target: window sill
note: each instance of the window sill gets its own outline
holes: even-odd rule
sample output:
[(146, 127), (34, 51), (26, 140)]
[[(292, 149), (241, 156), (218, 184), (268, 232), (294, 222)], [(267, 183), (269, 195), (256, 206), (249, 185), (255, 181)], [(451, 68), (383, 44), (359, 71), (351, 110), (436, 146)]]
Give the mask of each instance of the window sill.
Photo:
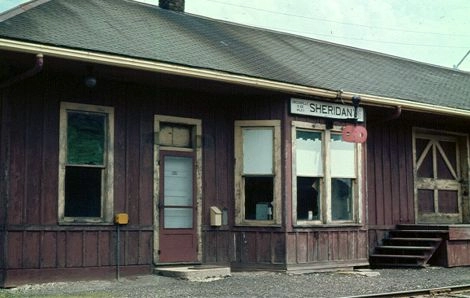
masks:
[(296, 228), (328, 228), (347, 227), (355, 227), (359, 228), (364, 226), (363, 224), (357, 223), (330, 223), (326, 224), (320, 223), (303, 223), (299, 224), (294, 224), (293, 227)]
[(280, 228), (281, 226), (281, 224), (270, 221), (243, 221), (245, 222), (236, 223), (235, 226), (238, 227), (267, 227)]
[(82, 218), (78, 219), (68, 218), (69, 219), (65, 219), (59, 220), (58, 224), (61, 225), (98, 225), (103, 226), (114, 225), (114, 223), (112, 222), (104, 222), (103, 220), (99, 219), (94, 219), (88, 218), (86, 219)]

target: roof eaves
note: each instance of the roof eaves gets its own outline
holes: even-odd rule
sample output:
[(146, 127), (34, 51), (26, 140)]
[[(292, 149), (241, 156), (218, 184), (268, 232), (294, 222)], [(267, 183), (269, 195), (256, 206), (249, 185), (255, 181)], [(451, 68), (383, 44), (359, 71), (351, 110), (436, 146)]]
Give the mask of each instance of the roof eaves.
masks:
[[(266, 89), (282, 92), (306, 96), (318, 96), (331, 99), (336, 101), (339, 90), (326, 89), (309, 86), (305, 86), (259, 78), (252, 77), (224, 72), (215, 70), (198, 68), (187, 66), (110, 54), (83, 50), (71, 49), (60, 47), (0, 38), (0, 49), (4, 50), (47, 55), (59, 58), (96, 63), (126, 68), (191, 77), (241, 85)], [(353, 91), (343, 90), (341, 94), (343, 99), (349, 101), (355, 96), (359, 95), (363, 104), (392, 107), (400, 107), (407, 110), (465, 117), (470, 117), (470, 110), (461, 109), (417, 102), (401, 99), (384, 97), (375, 95), (365, 94), (360, 94)]]

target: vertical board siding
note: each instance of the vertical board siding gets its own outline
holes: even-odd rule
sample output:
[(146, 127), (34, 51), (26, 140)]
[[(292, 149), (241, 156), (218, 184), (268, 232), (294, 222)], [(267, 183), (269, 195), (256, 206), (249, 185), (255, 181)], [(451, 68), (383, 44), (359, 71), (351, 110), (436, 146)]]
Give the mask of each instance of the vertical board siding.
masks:
[(285, 234), (281, 232), (265, 231), (242, 231), (238, 232), (234, 232), (235, 241), (234, 243), (235, 247), (232, 248), (235, 255), (231, 262), (247, 265), (258, 264), (268, 265), (285, 264), (285, 248), (284, 238)]
[(399, 223), (412, 223), (414, 219), (413, 195), (412, 174), (413, 169), (412, 164), (412, 149), (411, 126), (400, 125), (400, 123), (394, 124), (387, 123), (368, 126), (369, 135), (367, 144), (368, 180), (368, 217), (371, 228), (375, 226), (392, 226)]
[(41, 236), (42, 236), (41, 248), (41, 259), (40, 264), (41, 268), (53, 268), (57, 267), (57, 233), (53, 232), (43, 232)]
[(331, 261), (346, 261), (352, 262), (363, 261), (368, 258), (367, 241), (367, 232), (364, 230), (349, 229), (341, 230), (317, 230), (315, 231), (300, 231), (288, 233), (287, 238), (288, 255), (287, 260), (287, 264), (308, 264), (323, 263)]
[(3, 267), (7, 269), (66, 268), (83, 268), (115, 265), (116, 232), (114, 227), (86, 225), (80, 226), (61, 226), (57, 224), (58, 192), (58, 142), (60, 102), (83, 99), (82, 103), (113, 106), (116, 114), (115, 157), (115, 166), (114, 197), (115, 212), (128, 212), (130, 221), (129, 230), (121, 233), (122, 263), (128, 265), (150, 265), (152, 252), (153, 196), (153, 109), (150, 98), (143, 98), (142, 104), (136, 104), (137, 100), (131, 97), (137, 94), (132, 85), (122, 85), (101, 81), (101, 86), (91, 91), (63, 78), (47, 78), (59, 82), (54, 88), (43, 88), (40, 80), (22, 83), (9, 92), (8, 109), (8, 114), (10, 129), (6, 143), (10, 148), (1, 151), (10, 153), (8, 169), (10, 179), (6, 230), (5, 235), (5, 263)]

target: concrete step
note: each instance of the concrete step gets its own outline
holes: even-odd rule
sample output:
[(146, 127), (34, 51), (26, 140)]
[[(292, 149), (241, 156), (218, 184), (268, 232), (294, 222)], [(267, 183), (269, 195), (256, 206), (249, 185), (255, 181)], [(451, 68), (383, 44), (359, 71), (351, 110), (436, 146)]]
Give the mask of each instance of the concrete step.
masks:
[(196, 265), (188, 266), (160, 266), (154, 268), (154, 274), (162, 275), (162, 276), (178, 278), (187, 280), (192, 281), (203, 282), (207, 282), (225, 278), (231, 276), (231, 272), (230, 267), (207, 265)]

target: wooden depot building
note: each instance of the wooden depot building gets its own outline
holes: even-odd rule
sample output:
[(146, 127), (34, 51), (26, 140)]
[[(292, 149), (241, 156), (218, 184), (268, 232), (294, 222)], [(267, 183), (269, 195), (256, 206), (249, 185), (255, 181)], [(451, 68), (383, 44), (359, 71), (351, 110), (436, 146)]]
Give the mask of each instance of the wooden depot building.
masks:
[(113, 277), (118, 264), (122, 275), (150, 273), (154, 267), (182, 264), (228, 265), (234, 270), (270, 270), (300, 272), (362, 266), (470, 266), (469, 134), (470, 130), (470, 73), (284, 33), (239, 25), (184, 13), (184, 1), (161, 1), (160, 7), (124, 0), (35, 0), (0, 15), (0, 286), (8, 287), (35, 282)]

